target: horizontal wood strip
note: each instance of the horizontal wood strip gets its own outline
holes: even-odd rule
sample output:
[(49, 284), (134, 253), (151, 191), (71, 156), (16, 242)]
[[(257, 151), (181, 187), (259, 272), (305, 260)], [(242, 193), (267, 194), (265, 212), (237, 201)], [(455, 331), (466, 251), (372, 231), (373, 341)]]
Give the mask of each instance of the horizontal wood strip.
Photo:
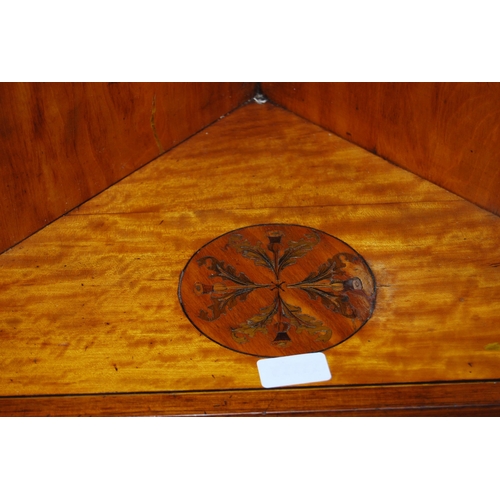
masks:
[(203, 416), (207, 415), (256, 416), (288, 415), (305, 416), (342, 416), (441, 415), (445, 416), (460, 415), (498, 415), (500, 408), (500, 385), (495, 382), (467, 383), (331, 388), (301, 388), (266, 391), (228, 391), (158, 394), (133, 394), (14, 398), (0, 398), (0, 416), (111, 416), (182, 415)]

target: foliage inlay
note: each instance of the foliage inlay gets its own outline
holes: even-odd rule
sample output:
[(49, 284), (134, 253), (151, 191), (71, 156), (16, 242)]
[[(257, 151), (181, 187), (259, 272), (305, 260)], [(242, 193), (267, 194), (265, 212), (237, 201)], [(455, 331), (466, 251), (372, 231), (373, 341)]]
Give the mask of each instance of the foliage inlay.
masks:
[(325, 350), (343, 341), (361, 328), (372, 314), (375, 301), (375, 286), (373, 276), (364, 259), (345, 243), (319, 230), (293, 225), (273, 224), (239, 229), (216, 239), (198, 251), (192, 258), (182, 273), (179, 296), (186, 315), (200, 331), (216, 342), (238, 351), (261, 356), (277, 356)]

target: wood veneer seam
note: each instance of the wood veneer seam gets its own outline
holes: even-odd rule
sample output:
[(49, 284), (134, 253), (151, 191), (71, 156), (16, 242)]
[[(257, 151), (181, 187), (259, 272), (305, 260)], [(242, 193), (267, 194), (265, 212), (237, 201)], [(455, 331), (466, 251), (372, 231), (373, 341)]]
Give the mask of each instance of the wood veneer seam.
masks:
[(156, 94), (154, 94), (152, 104), (152, 108), (150, 120), (150, 123), (157, 146), (159, 150), (159, 155), (162, 155), (165, 151), (157, 133), (155, 120), (156, 112)]
[[(228, 209), (227, 212), (245, 212), (257, 210), (276, 210), (285, 208), (288, 209), (309, 209), (313, 208), (318, 209), (345, 207), (382, 206), (405, 205), (423, 205), (436, 204), (459, 203), (468, 204), (472, 203), (464, 199), (456, 200), (419, 201), (384, 202), (340, 204), (330, 205), (307, 205), (289, 206), (251, 207), (246, 208), (242, 207)], [(125, 215), (155, 214), (160, 215), (164, 213), (173, 214), (198, 213), (204, 213), (218, 210), (211, 208), (203, 209), (179, 211), (173, 211), (166, 209), (159, 211), (142, 211), (120, 212), (113, 212), (69, 213), (63, 216), (77, 216), (81, 217), (88, 216), (102, 216)]]
[(317, 386), (311, 385), (282, 387), (270, 389), (260, 388), (209, 389), (204, 390), (154, 391), (120, 392), (85, 393), (50, 394), (34, 395), (20, 395), (0, 396), (0, 404), (2, 400), (21, 399), (50, 398), (109, 397), (142, 396), (156, 396), (160, 395), (169, 396), (217, 394), (246, 393), (272, 393), (278, 391), (282, 392), (303, 391), (313, 390), (327, 392), (343, 391), (353, 389), (374, 390), (378, 389), (424, 387), (430, 386), (441, 387), (463, 385), (471, 385), (490, 384), (495, 385), (500, 382), (500, 379), (485, 379), (483, 380), (467, 380), (416, 382), (406, 382), (386, 384), (360, 384), (329, 386)]

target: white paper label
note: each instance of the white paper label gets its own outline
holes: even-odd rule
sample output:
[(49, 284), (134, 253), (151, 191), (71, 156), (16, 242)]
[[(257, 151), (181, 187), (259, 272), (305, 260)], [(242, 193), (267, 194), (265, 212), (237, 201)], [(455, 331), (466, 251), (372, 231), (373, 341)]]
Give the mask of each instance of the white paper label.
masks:
[(310, 353), (305, 354), (257, 360), (257, 365), (262, 386), (268, 388), (279, 387), (325, 381), (332, 379), (326, 357), (323, 353)]

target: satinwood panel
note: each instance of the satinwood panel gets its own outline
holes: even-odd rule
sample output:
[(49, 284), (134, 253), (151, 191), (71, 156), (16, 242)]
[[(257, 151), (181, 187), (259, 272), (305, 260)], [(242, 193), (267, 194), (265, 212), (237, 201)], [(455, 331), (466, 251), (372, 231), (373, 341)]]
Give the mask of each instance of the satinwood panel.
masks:
[(264, 83), (261, 88), (275, 102), (352, 142), (389, 160), (495, 213), (500, 214), (500, 97), (500, 83)]
[[(500, 377), (500, 218), (451, 193), (277, 106), (251, 103), (220, 120), (0, 256), (0, 410), (5, 414), (252, 414), (274, 413), (351, 414), (358, 408), (361, 412), (415, 414), (420, 407), (425, 414), (499, 414), (497, 381)], [(225, 347), (199, 331), (185, 314), (178, 296), (181, 274), (197, 251), (223, 235), (249, 226), (269, 227), (261, 248), (278, 259), (309, 233), (297, 231), (288, 239), (276, 233), (275, 223), (311, 228), (340, 240), (362, 257), (374, 276), (376, 299), (370, 319), (348, 339), (324, 350), (332, 375), (331, 380), (285, 391), (262, 389), (256, 364), (258, 357)], [(320, 269), (326, 271), (324, 255), (317, 256), (310, 267), (296, 274), (297, 284), (315, 280)], [(306, 314), (327, 321), (322, 301), (299, 293)], [(227, 263), (243, 272), (242, 238)], [(215, 285), (219, 278), (204, 275), (200, 285)], [(255, 247), (264, 236), (256, 233), (254, 240), (237, 231)], [(214, 257), (223, 262), (224, 249)], [(347, 289), (362, 289), (352, 281)], [(326, 291), (327, 281), (316, 282)], [(210, 311), (208, 300), (200, 309)], [(345, 280), (360, 277), (352, 272)]]
[(0, 87), (0, 218), (0, 252), (11, 246), (163, 153), (247, 100), (253, 92), (253, 84), (229, 83), (2, 83)]

